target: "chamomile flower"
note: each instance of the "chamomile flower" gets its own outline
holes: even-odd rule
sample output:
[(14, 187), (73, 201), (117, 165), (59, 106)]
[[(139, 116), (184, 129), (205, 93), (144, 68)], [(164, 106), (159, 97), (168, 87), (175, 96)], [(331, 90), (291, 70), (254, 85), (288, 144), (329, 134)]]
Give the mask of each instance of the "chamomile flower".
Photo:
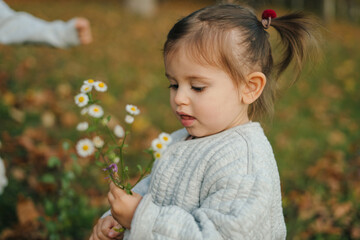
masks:
[(92, 141), (93, 141), (95, 147), (98, 148), (102, 148), (104, 146), (104, 142), (103, 139), (98, 136), (95, 136)]
[(4, 188), (7, 186), (8, 182), (5, 171), (5, 166), (1, 157), (0, 158), (0, 194), (2, 194)]
[(80, 113), (82, 114), (80, 115), (84, 115), (88, 113), (88, 108), (86, 107), (82, 109)]
[(119, 157), (115, 157), (113, 161), (113, 162), (117, 164), (118, 163), (120, 162), (120, 158)]
[(102, 117), (104, 113), (104, 112), (101, 106), (97, 105), (98, 104), (94, 104), (90, 106), (89, 106), (88, 110), (88, 114), (93, 117), (98, 118)]
[(126, 110), (129, 114), (133, 115), (137, 115), (140, 114), (140, 111), (137, 106), (128, 104), (126, 106)]
[(87, 122), (81, 122), (77, 125), (76, 129), (79, 131), (84, 131), (88, 129), (89, 125)]
[(96, 81), (94, 84), (95, 90), (99, 91), (100, 92), (105, 92), (107, 90), (107, 86), (104, 82), (100, 81)]
[(87, 93), (91, 91), (93, 86), (88, 84), (84, 84), (83, 86), (82, 84), (80, 91), (83, 93)]
[(84, 85), (85, 84), (93, 86), (95, 84), (95, 80), (92, 79), (88, 79), (84, 81)]
[(154, 154), (155, 159), (159, 159), (161, 157), (161, 153), (157, 151), (155, 151)]
[(114, 129), (114, 133), (116, 137), (121, 138), (123, 138), (125, 134), (125, 132), (124, 130), (120, 125), (116, 125)]
[(161, 142), (160, 139), (157, 138), (153, 140), (151, 144), (152, 148), (155, 152), (159, 152), (163, 151), (166, 147), (166, 145)]
[(159, 137), (160, 141), (164, 144), (167, 145), (171, 143), (172, 139), (170, 135), (170, 134), (164, 132), (160, 134)]
[(88, 96), (84, 93), (81, 93), (75, 96), (75, 103), (80, 107), (82, 107), (88, 104), (89, 100)]
[(134, 117), (130, 115), (126, 115), (125, 120), (126, 123), (131, 124), (134, 122)]
[(94, 150), (94, 145), (92, 141), (90, 139), (86, 138), (78, 141), (76, 145), (76, 149), (79, 156), (84, 157), (85, 157), (89, 156), (93, 154), (95, 149)]

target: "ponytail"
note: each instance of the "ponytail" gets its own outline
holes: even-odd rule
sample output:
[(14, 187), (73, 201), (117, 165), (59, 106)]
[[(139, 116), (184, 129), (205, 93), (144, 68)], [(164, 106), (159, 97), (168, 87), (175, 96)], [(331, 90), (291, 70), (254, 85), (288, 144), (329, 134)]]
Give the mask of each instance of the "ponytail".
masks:
[(295, 75), (294, 82), (298, 78), (306, 60), (311, 59), (320, 53), (318, 45), (319, 41), (319, 25), (315, 19), (302, 12), (297, 12), (279, 17), (272, 20), (271, 26), (274, 27), (281, 37), (281, 42), (284, 48), (279, 60), (275, 64), (273, 73), (275, 78), (278, 78), (288, 67), (293, 60), (297, 75)]

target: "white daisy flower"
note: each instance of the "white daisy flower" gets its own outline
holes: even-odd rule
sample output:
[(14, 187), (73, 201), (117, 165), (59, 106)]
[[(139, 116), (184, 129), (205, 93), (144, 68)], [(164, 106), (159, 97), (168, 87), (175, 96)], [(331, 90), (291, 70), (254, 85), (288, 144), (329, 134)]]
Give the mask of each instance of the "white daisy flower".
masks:
[(160, 140), (160, 139), (157, 138), (153, 140), (151, 144), (153, 150), (159, 152), (163, 151), (166, 147), (167, 146), (163, 144)]
[(75, 96), (75, 103), (80, 107), (82, 107), (88, 104), (89, 99), (87, 95), (88, 94), (82, 93), (81, 93)]
[(88, 79), (84, 81), (84, 85), (85, 84), (93, 86), (95, 84), (95, 80), (92, 79)]
[(114, 129), (114, 133), (116, 137), (121, 138), (123, 138), (125, 134), (125, 132), (124, 130), (120, 125), (116, 125)]
[(86, 107), (82, 109), (80, 113), (82, 115), (84, 115), (88, 113), (88, 108)]
[(155, 159), (159, 159), (161, 157), (161, 153), (157, 151), (155, 151), (154, 154)]
[(81, 87), (80, 91), (83, 93), (87, 93), (91, 91), (93, 86), (88, 84), (83, 84)]
[(94, 146), (93, 142), (90, 139), (86, 138), (78, 141), (76, 145), (76, 149), (79, 156), (84, 157), (85, 157), (89, 156), (93, 154), (95, 149)]
[(96, 90), (100, 92), (105, 92), (107, 90), (107, 86), (104, 82), (100, 81), (96, 81), (94, 85), (95, 89)]
[(134, 117), (130, 115), (126, 115), (125, 120), (126, 123), (131, 124), (134, 122)]
[(137, 106), (128, 104), (126, 106), (126, 110), (129, 114), (133, 115), (137, 115), (140, 114), (140, 111)]
[(115, 157), (113, 161), (115, 163), (119, 163), (120, 159), (119, 157)]
[(94, 146), (97, 148), (100, 148), (104, 146), (104, 142), (99, 136), (95, 136), (93, 139)]
[(164, 132), (160, 134), (159, 137), (160, 141), (164, 144), (167, 145), (171, 143), (172, 139), (170, 135), (170, 134)]
[(93, 117), (98, 118), (102, 117), (104, 113), (104, 112), (101, 106), (97, 105), (98, 104), (94, 104), (90, 106), (89, 106), (88, 110), (88, 114)]
[(79, 131), (84, 131), (88, 129), (89, 125), (87, 122), (81, 122), (77, 125), (76, 129)]
[(0, 194), (2, 194), (4, 188), (7, 186), (8, 182), (5, 171), (5, 166), (3, 161), (1, 157), (0, 158)]

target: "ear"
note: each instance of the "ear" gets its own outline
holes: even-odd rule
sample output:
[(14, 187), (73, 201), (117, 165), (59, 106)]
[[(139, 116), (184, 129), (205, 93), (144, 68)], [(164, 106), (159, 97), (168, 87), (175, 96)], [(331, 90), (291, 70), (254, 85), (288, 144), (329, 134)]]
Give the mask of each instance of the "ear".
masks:
[(246, 104), (250, 104), (254, 102), (257, 98), (259, 98), (265, 86), (266, 82), (266, 76), (261, 72), (253, 72), (246, 77), (246, 82), (243, 86), (241, 93), (242, 101)]

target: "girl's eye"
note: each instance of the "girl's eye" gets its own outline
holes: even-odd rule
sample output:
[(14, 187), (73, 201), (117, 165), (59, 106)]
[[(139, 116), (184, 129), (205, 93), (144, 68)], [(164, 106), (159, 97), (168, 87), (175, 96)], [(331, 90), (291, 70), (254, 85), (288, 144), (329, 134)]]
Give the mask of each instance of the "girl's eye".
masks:
[(197, 92), (201, 92), (206, 88), (204, 87), (198, 87), (192, 86), (192, 89)]
[(178, 89), (178, 84), (171, 84), (167, 87), (170, 89), (174, 89), (174, 90)]

